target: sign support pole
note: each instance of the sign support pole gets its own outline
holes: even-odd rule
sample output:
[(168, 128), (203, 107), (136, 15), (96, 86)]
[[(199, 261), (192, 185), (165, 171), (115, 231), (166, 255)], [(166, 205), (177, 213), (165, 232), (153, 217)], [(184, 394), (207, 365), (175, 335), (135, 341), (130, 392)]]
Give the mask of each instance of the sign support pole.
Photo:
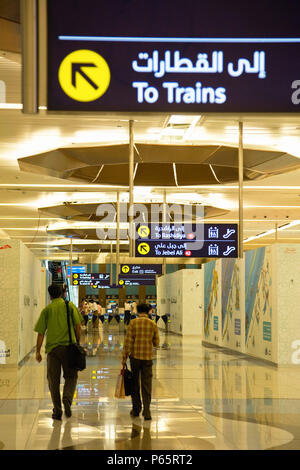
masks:
[(129, 119), (129, 256), (132, 257), (134, 256), (134, 244), (133, 221), (133, 207), (134, 201), (133, 197), (134, 183), (134, 140), (133, 129), (134, 121)]
[(70, 242), (70, 280), (71, 280), (70, 284), (72, 287), (73, 281), (73, 275), (72, 271), (73, 261), (72, 262), (73, 256), (73, 240), (71, 237)]
[(38, 114), (38, 59), (37, 61), (38, 50), (37, 25), (38, 21), (37, 14), (37, 0), (21, 0), (20, 3), (21, 28), (22, 46), (22, 92), (23, 114)]
[(117, 220), (116, 239), (116, 285), (118, 285), (118, 279), (120, 268), (120, 194), (118, 190), (117, 195)]
[[(166, 223), (166, 205), (166, 190), (164, 190), (163, 197), (163, 223)], [(163, 263), (162, 270), (164, 276), (166, 273), (166, 258), (163, 258)]]
[(244, 168), (243, 153), (243, 124), (240, 120), (239, 125), (239, 139), (238, 162), (239, 185), (239, 237), (238, 241), (239, 241), (238, 245), (239, 257), (241, 260), (243, 257), (243, 172)]
[(110, 247), (110, 283), (112, 286), (113, 282), (113, 245), (111, 240)]

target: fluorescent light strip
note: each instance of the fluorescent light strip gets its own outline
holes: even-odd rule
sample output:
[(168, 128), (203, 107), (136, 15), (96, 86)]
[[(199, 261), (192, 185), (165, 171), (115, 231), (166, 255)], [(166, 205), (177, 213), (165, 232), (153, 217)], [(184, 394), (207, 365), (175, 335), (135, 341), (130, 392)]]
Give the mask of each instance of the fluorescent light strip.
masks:
[(61, 35), (57, 38), (62, 41), (91, 41), (114, 42), (149, 42), (172, 43), (183, 43), (181, 42), (190, 43), (300, 43), (300, 38), (207, 38), (163, 37), (119, 37), (97, 36), (69, 36)]
[[(51, 239), (55, 239), (59, 240), (62, 239), (57, 237), (59, 236), (49, 235), (45, 234), (47, 235), (38, 235), (33, 238), (37, 239), (35, 238), (41, 238), (46, 240)], [(20, 236), (15, 235), (11, 235), (11, 238), (14, 239), (18, 239), (31, 238), (32, 240), (32, 235), (18, 235)]]
[[(124, 186), (115, 185), (111, 185), (77, 184), (70, 184), (69, 185), (67, 181), (66, 184), (11, 184), (1, 183), (0, 188), (32, 188), (63, 188), (65, 193), (69, 189), (75, 188), (76, 189), (95, 189), (99, 190), (104, 189), (113, 192), (115, 188), (119, 188), (124, 190)], [(300, 186), (260, 186), (244, 185), (243, 190), (268, 190), (281, 189), (300, 190)], [(237, 185), (202, 185), (198, 186), (181, 186), (179, 187), (185, 190), (192, 189), (219, 189), (237, 189), (240, 187)], [(168, 187), (168, 191), (174, 191), (174, 189), (169, 189)]]
[(39, 218), (38, 216), (36, 217), (27, 217), (29, 218), (23, 217), (0, 217), (0, 220), (61, 220), (61, 219), (57, 217), (58, 218), (51, 218), (53, 217), (45, 218)]
[(218, 179), (214, 170), (211, 164), (209, 164), (209, 166), (212, 172), (214, 177), (218, 183), (220, 183), (219, 179)]
[[(0, 103), (0, 109), (13, 109), (22, 110), (23, 108), (23, 104), (21, 103)], [(47, 107), (45, 106), (39, 106), (38, 110), (47, 110)]]
[(245, 205), (242, 207), (247, 208), (294, 208), (299, 209), (299, 205), (295, 206), (291, 206), (289, 205), (285, 206), (269, 205), (268, 206), (262, 205)]
[[(0, 227), (0, 229), (5, 230), (25, 231), (33, 231), (33, 232), (37, 231), (37, 228), (37, 227), (28, 228), (14, 227)], [(39, 227), (39, 229), (38, 231), (46, 231), (46, 227)]]
[[(73, 238), (72, 240), (73, 240), (72, 244), (77, 245), (96, 245), (94, 244), (100, 245), (113, 243), (111, 244), (114, 245), (117, 243), (116, 240), (93, 240), (79, 239)], [(70, 238), (63, 238), (65, 239), (54, 241), (47, 242), (52, 246), (64, 246), (71, 245), (71, 240)], [(120, 240), (120, 244), (125, 245), (129, 243), (128, 240)]]
[[(274, 228), (258, 235), (251, 237), (248, 238), (244, 240), (245, 243), (253, 240), (268, 236), (269, 235), (274, 234), (276, 231), (276, 229)], [(292, 222), (277, 228), (277, 231), (282, 231), (287, 229), (293, 226), (300, 225), (300, 220), (296, 220)]]

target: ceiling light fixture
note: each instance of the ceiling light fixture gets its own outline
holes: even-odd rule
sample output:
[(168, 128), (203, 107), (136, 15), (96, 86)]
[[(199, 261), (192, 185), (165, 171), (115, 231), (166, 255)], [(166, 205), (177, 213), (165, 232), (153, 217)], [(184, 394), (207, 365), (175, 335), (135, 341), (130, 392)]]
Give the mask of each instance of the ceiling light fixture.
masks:
[[(275, 233), (276, 231), (275, 227), (274, 229), (269, 230), (258, 235), (251, 237), (248, 238), (244, 240), (244, 243), (246, 243), (250, 241), (271, 235)], [(282, 231), (294, 226), (299, 225), (300, 225), (300, 220), (296, 220), (292, 222), (281, 226), (277, 228), (277, 231)]]

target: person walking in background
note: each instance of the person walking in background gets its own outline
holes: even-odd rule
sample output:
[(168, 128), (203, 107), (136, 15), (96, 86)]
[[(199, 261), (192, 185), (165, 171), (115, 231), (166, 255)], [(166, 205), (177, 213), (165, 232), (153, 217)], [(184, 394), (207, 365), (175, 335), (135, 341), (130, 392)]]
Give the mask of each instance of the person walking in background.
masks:
[[(78, 374), (76, 370), (72, 369), (68, 366), (67, 349), (69, 342), (69, 334), (67, 316), (67, 305), (62, 297), (63, 293), (61, 286), (53, 284), (48, 289), (51, 299), (51, 303), (43, 309), (33, 331), (38, 332), (36, 348), (36, 359), (39, 363), (42, 361), (41, 350), (45, 334), (47, 332), (45, 353), (47, 354), (47, 374), (48, 384), (53, 404), (53, 410), (52, 419), (61, 420), (62, 412), (60, 389), (61, 368), (63, 371), (63, 376), (65, 380), (62, 401), (64, 405), (65, 413), (67, 417), (72, 416), (71, 407), (77, 383)], [(75, 305), (69, 301), (70, 322), (71, 334), (73, 343), (80, 340), (81, 327), (82, 317)]]
[[(148, 315), (152, 307), (147, 304), (140, 304), (137, 307), (138, 318), (130, 321), (125, 337), (122, 355), (122, 365), (125, 366), (128, 356), (130, 359), (130, 364), (133, 375), (133, 381), (131, 399), (132, 397), (132, 409), (130, 413), (131, 417), (138, 417), (141, 411), (143, 402), (143, 415), (145, 420), (151, 420), (150, 405), (151, 401), (152, 385), (153, 347), (159, 347), (159, 338), (158, 327), (153, 321), (149, 319)], [(142, 402), (140, 396), (140, 382), (141, 380)]]
[(131, 305), (131, 317), (129, 318), (133, 319), (136, 318), (137, 314), (137, 305), (136, 301), (133, 301)]
[(124, 321), (125, 325), (128, 325), (130, 321), (130, 315), (131, 307), (130, 303), (126, 300), (125, 299), (124, 308)]

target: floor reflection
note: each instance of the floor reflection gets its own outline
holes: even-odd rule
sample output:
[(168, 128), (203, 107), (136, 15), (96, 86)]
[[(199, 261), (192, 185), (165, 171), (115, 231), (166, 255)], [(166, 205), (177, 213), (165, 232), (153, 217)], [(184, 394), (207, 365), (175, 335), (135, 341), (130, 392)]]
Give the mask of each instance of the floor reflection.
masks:
[(87, 369), (80, 373), (72, 409), (74, 414), (68, 419), (64, 416), (61, 422), (51, 420), (51, 402), (46, 379), (45, 359), (40, 366), (33, 357), (19, 370), (0, 369), (0, 431), (0, 449), (56, 449), (69, 450), (73, 449), (106, 450), (250, 449), (287, 448), (300, 449), (300, 381), (293, 367), (280, 369), (232, 354), (225, 350), (203, 347), (198, 337), (180, 337), (160, 330), (160, 345), (155, 354), (153, 373), (152, 421), (146, 423), (142, 417), (134, 419), (130, 418), (131, 402), (130, 397), (120, 400), (114, 398), (115, 385), (121, 366), (121, 354), (125, 333), (124, 326), (112, 323), (83, 331), (81, 343), (87, 352)]

